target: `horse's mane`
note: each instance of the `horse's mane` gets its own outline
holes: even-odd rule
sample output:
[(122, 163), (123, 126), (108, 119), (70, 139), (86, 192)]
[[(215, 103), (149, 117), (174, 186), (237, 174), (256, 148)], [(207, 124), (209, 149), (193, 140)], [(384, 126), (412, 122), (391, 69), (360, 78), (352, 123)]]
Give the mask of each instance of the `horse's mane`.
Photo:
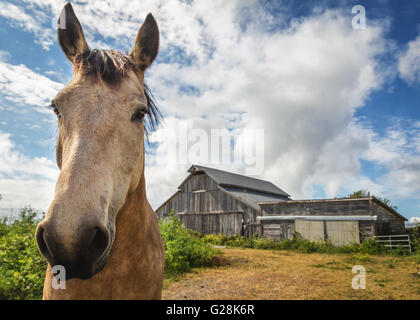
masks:
[[(86, 53), (76, 55), (73, 59), (73, 63), (75, 67), (85, 74), (90, 74), (110, 84), (116, 84), (120, 83), (121, 78), (124, 77), (128, 70), (135, 70), (135, 64), (131, 57), (115, 50), (99, 50), (95, 49), (84, 52)], [(154, 131), (160, 123), (162, 115), (155, 103), (154, 98), (148, 86), (144, 82), (144, 91), (148, 107), (148, 112), (147, 116), (148, 120), (145, 124), (146, 137), (150, 131)]]

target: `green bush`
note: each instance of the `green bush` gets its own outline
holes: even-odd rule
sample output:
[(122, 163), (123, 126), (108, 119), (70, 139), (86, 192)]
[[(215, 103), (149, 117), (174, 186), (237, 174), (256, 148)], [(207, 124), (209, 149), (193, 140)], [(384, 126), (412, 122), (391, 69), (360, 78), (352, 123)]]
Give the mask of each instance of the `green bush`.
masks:
[(227, 236), (220, 234), (222, 235), (216, 234), (206, 234), (208, 235), (204, 235), (204, 237), (203, 237), (206, 242), (216, 245), (225, 245), (227, 237)]
[(420, 264), (420, 254), (418, 251), (416, 254), (412, 256), (413, 261), (417, 264)]
[(254, 242), (254, 248), (257, 249), (273, 250), (277, 250), (281, 248), (281, 243), (279, 242), (273, 241), (269, 239), (263, 238), (256, 238)]
[(26, 207), (20, 211), (18, 219), (13, 220), (9, 220), (5, 218), (0, 222), (0, 299), (38, 299), (42, 298), (43, 283), (47, 264), (39, 253), (35, 240), (35, 229), (38, 222), (36, 218), (38, 212), (29, 207)]
[(356, 251), (357, 251), (364, 254), (376, 254), (385, 253), (385, 248), (377, 242), (372, 239), (367, 239), (357, 246)]
[(164, 242), (166, 259), (165, 262), (165, 271), (168, 273), (184, 273), (190, 271), (191, 268), (198, 267), (209, 266), (213, 263), (217, 250), (213, 249), (205, 239), (201, 237), (194, 236), (195, 233), (191, 233), (188, 229), (186, 229), (180, 220), (176, 218), (174, 214), (171, 212), (169, 219), (161, 220), (159, 224), (162, 237)]

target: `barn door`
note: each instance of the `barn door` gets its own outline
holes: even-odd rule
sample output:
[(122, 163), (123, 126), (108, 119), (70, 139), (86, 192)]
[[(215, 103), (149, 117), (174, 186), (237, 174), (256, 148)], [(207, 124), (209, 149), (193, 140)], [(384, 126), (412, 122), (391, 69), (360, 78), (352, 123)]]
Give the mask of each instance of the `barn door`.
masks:
[(319, 240), (324, 240), (324, 221), (306, 220), (295, 220), (295, 231), (299, 233), (304, 239), (316, 241)]
[(359, 221), (326, 221), (326, 228), (328, 240), (330, 240), (333, 245), (340, 246), (356, 242), (356, 243), (360, 243), (359, 232)]
[(243, 213), (239, 212), (241, 213), (230, 213), (218, 214), (220, 221), (219, 226), (220, 224), (220, 231), (217, 233), (221, 233), (224, 234), (228, 236), (235, 235), (242, 235), (243, 225)]

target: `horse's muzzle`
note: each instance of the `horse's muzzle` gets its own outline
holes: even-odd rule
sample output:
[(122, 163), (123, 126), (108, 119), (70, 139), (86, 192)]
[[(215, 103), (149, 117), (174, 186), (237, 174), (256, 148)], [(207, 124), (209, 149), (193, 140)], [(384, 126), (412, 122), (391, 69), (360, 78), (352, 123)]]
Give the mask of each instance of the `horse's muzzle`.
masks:
[(39, 223), (36, 233), (36, 241), (41, 254), (44, 256), (51, 266), (60, 265), (64, 267), (67, 280), (74, 278), (86, 279), (90, 278), (102, 269), (105, 263), (106, 255), (110, 242), (110, 237), (108, 231), (99, 220), (95, 223), (89, 222), (80, 224), (71, 240), (61, 237), (60, 231), (53, 222), (43, 222)]

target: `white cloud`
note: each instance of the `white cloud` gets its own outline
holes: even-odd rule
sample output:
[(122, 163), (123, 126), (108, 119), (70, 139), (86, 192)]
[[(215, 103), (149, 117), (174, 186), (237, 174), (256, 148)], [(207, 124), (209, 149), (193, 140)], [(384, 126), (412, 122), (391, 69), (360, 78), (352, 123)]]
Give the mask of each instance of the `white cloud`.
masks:
[(62, 84), (51, 80), (44, 76), (33, 71), (24, 65), (14, 65), (2, 62), (0, 62), (0, 89), (2, 93), (2, 98), (12, 101), (20, 106), (31, 105), (35, 106), (37, 111), (46, 113), (47, 112), (51, 112), (44, 107), (48, 106), (51, 100), (63, 86)]
[[(232, 123), (222, 117), (227, 114), (242, 114), (235, 124), (245, 128), (263, 128), (265, 132), (265, 170), (262, 177), (272, 181), (296, 198), (311, 197), (313, 183), (324, 185), (328, 196), (336, 196), (341, 187), (356, 177), (365, 181), (360, 172), (359, 158), (369, 146), (369, 139), (353, 129), (353, 113), (356, 108), (362, 107), (373, 90), (380, 89), (389, 71), (377, 63), (376, 57), (388, 50), (381, 24), (377, 23), (362, 32), (353, 31), (347, 22), (348, 18), (339, 11), (327, 11), (308, 18), (294, 21), (289, 28), (280, 31), (268, 33), (255, 26), (248, 28), (248, 32), (242, 32), (236, 23), (235, 18), (225, 19), (222, 25), (212, 22), (212, 15), (207, 16), (205, 27), (210, 44), (215, 42), (214, 51), (205, 63), (195, 62), (190, 66), (173, 63), (161, 63), (154, 66), (150, 75), (151, 87), (158, 92), (161, 105), (166, 114), (175, 115), (180, 119), (206, 117), (201, 121), (195, 121), (197, 125), (206, 129), (231, 127)], [(147, 169), (163, 176), (162, 169), (166, 174), (166, 182), (172, 186), (173, 191), (185, 175), (188, 164), (174, 168)], [(179, 95), (180, 86), (196, 86), (202, 94), (197, 96)], [(154, 178), (152, 173), (149, 182), (149, 190), (161, 190), (161, 178)], [(160, 193), (153, 204), (161, 202), (166, 198)], [(176, 121), (171, 121), (164, 126), (176, 125)], [(230, 13), (233, 18), (236, 11), (232, 9)]]
[(409, 42), (406, 50), (401, 54), (399, 58), (398, 67), (400, 74), (401, 78), (411, 84), (420, 82), (420, 34), (416, 39)]
[(394, 119), (395, 124), (385, 130), (385, 134), (381, 135), (376, 133), (371, 129), (363, 129), (364, 134), (369, 141), (369, 147), (360, 157), (376, 164), (377, 166), (381, 166), (385, 169), (385, 173), (377, 181), (381, 188), (384, 195), (390, 198), (413, 198), (420, 199), (420, 129), (415, 122), (405, 121), (401, 121)]
[(51, 28), (47, 28), (40, 23), (43, 21), (47, 21), (50, 19), (41, 11), (37, 10), (33, 10), (31, 15), (25, 12), (25, 9), (19, 6), (6, 2), (0, 2), (0, 16), (2, 16), (13, 25), (23, 29), (23, 30), (31, 32), (35, 35), (35, 42), (41, 44), (44, 49), (47, 51), (52, 44), (55, 36), (54, 30)]
[(4, 211), (9, 208), (20, 208), (26, 205), (30, 205), (38, 209), (46, 210), (53, 196), (55, 181), (58, 176), (58, 170), (53, 162), (43, 157), (39, 157), (31, 158), (16, 150), (16, 147), (12, 141), (10, 134), (6, 133), (0, 131), (0, 192), (2, 199), (0, 202), (0, 211)]

